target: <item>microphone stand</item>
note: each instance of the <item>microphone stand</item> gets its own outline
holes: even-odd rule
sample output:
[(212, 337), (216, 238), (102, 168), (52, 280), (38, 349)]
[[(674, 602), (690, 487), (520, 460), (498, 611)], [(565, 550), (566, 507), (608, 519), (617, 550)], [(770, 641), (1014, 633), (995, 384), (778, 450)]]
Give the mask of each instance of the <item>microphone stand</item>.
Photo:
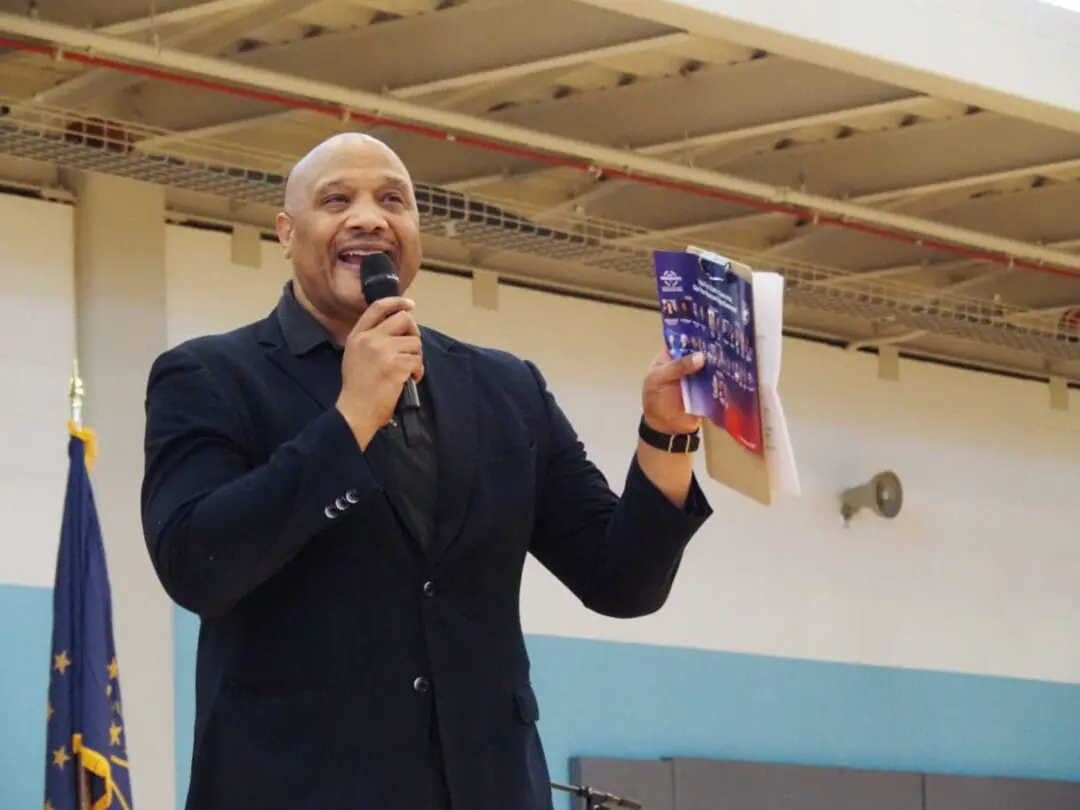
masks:
[(551, 788), (585, 799), (586, 810), (605, 810), (620, 807), (630, 810), (643, 810), (643, 804), (633, 799), (621, 797), (586, 786), (567, 785), (556, 782), (550, 782)]

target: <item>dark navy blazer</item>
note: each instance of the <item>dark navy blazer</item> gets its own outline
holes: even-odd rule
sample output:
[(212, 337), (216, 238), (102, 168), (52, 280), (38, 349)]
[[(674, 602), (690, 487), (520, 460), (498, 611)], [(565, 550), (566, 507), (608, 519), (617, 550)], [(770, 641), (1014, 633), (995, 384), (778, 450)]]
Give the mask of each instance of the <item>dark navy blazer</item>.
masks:
[[(695, 480), (686, 508), (674, 507), (632, 461), (633, 433), (626, 436), (629, 467), (621, 500), (608, 488), (534, 366), (503, 352), (478, 348), (424, 329), (425, 378), (434, 403), (439, 467), (436, 541), (425, 554), (398, 517), (385, 440), (378, 436), (363, 453), (334, 406), (340, 384), (288, 350), (276, 315), (230, 333), (191, 340), (160, 355), (149, 374), (142, 511), (146, 543), (161, 583), (176, 603), (202, 617), (197, 657), (195, 739), (187, 808), (198, 810), (431, 810), (447, 785), (455, 810), (546, 810), (552, 806), (548, 772), (537, 729), (539, 713), (519, 617), (519, 591), (525, 555), (530, 552), (592, 610), (614, 617), (638, 617), (658, 610), (667, 598), (684, 548), (711, 511)], [(432, 755), (433, 723), (442, 757)]]

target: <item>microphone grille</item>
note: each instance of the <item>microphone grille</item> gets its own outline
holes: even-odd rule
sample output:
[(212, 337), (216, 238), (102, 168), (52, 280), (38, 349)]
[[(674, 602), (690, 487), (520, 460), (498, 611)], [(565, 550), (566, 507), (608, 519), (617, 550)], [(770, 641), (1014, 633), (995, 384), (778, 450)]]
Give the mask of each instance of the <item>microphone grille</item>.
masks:
[(388, 254), (384, 253), (375, 253), (363, 257), (361, 264), (361, 276), (364, 280), (381, 276), (396, 276), (397, 272), (396, 267)]

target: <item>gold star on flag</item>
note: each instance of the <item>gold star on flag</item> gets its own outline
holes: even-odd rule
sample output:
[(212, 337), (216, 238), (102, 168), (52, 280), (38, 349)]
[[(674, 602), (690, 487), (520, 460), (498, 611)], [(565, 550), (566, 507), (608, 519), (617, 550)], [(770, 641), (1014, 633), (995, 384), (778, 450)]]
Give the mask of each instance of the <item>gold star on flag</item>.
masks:
[(109, 728), (110, 740), (110, 744), (116, 746), (120, 746), (120, 738), (123, 730), (121, 726), (116, 725), (115, 723), (111, 723)]
[(71, 759), (67, 754), (65, 748), (62, 747), (53, 752), (53, 763), (62, 770), (66, 764)]
[(46, 800), (45, 804), (44, 805), (44, 810), (55, 810), (54, 806), (53, 806), (49, 800)]
[(110, 680), (114, 680), (118, 678), (118, 674), (119, 668), (118, 662), (115, 656), (114, 656), (111, 662), (107, 666)]
[(47, 717), (50, 721), (53, 714), (54, 714), (54, 710), (50, 702), (48, 706), (47, 715)]
[(54, 656), (54, 668), (63, 675), (67, 667), (69, 667), (72, 663), (66, 654), (66, 651), (62, 651), (59, 655)]

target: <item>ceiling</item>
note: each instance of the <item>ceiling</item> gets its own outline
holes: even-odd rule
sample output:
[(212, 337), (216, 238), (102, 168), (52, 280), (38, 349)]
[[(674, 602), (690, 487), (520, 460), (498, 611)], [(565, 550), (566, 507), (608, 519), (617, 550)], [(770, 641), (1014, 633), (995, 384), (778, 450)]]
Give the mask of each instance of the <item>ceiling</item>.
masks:
[[(120, 173), (167, 185), (172, 216), (271, 227), (284, 172), (304, 151), (338, 130), (370, 131), (399, 151), (420, 187), (426, 252), (433, 261), (638, 301), (655, 301), (650, 251), (700, 245), (788, 276), (786, 324), (796, 332), (998, 369), (1080, 379), (1080, 136), (732, 43), (698, 36), (568, 0), (35, 0), (0, 0), (0, 10), (37, 23), (70, 25), (55, 39), (50, 26), (16, 31), (11, 16), (0, 15), (0, 35), (10, 39), (0, 57), (0, 182), (61, 189), (66, 168)], [(217, 57), (195, 65), (106, 47), (104, 67), (27, 49), (90, 31), (171, 53)], [(258, 68), (242, 92), (225, 67)], [(131, 72), (134, 63), (158, 65), (162, 75)]]

